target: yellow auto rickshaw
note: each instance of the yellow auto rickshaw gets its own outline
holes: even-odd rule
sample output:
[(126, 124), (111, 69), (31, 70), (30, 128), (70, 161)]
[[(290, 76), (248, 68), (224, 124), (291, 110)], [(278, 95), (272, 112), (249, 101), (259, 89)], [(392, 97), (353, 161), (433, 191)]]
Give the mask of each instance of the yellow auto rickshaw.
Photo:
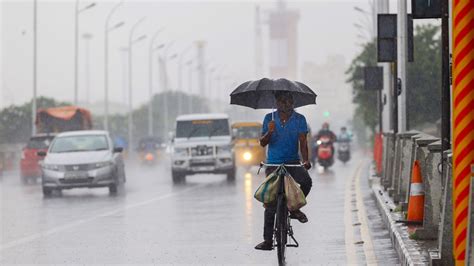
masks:
[(255, 166), (260, 164), (260, 162), (265, 161), (266, 155), (265, 148), (261, 147), (259, 143), (259, 139), (261, 135), (262, 124), (257, 122), (239, 122), (232, 124), (232, 128), (234, 144), (234, 148), (236, 160), (236, 164), (239, 166)]

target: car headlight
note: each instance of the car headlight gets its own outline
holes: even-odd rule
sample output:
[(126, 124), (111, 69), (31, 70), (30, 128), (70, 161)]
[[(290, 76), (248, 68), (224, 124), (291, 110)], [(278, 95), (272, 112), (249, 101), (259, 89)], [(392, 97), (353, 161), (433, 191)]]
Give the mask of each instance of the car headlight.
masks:
[(233, 148), (233, 146), (231, 145), (226, 145), (224, 146), (217, 146), (217, 151), (218, 155), (220, 153), (231, 153)]
[(56, 164), (47, 164), (43, 163), (41, 164), (42, 168), (49, 170), (58, 171), (61, 169), (61, 166)]
[(187, 156), (188, 154), (188, 152), (187, 148), (174, 148), (174, 154), (178, 156)]
[(112, 166), (113, 163), (110, 161), (104, 161), (106, 162), (101, 162), (95, 163), (90, 165), (90, 169), (95, 169), (102, 168), (110, 166)]
[(251, 152), (247, 151), (243, 153), (243, 159), (246, 161), (250, 161), (252, 159), (252, 155)]

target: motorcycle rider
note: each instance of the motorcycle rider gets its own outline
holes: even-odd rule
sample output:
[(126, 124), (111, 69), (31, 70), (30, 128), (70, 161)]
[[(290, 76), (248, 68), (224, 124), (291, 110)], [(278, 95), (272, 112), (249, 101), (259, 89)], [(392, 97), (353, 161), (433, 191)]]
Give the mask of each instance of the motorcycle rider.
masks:
[(352, 135), (348, 132), (346, 127), (344, 125), (342, 128), (341, 126), (341, 131), (337, 138), (337, 141), (340, 142), (351, 142), (352, 138)]
[[(315, 136), (315, 141), (317, 141), (322, 137), (328, 137), (331, 141), (333, 143), (337, 141), (337, 138), (335, 134), (329, 128), (329, 124), (328, 122), (324, 122), (322, 125), (322, 127)], [(318, 148), (319, 146), (317, 144), (315, 152), (316, 156), (318, 155)], [(334, 147), (332, 144), (331, 147), (332, 154), (334, 154)]]

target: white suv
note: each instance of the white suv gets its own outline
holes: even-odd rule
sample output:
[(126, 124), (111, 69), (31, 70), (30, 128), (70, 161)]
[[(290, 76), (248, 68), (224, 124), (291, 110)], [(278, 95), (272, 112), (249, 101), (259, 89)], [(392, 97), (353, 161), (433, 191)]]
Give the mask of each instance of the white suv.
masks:
[(172, 177), (174, 183), (179, 183), (185, 181), (185, 176), (200, 173), (207, 173), (226, 174), (229, 181), (234, 180), (236, 172), (232, 140), (228, 115), (224, 114), (193, 114), (191, 115), (182, 115), (176, 118), (176, 126), (175, 137), (173, 140), (172, 165)]

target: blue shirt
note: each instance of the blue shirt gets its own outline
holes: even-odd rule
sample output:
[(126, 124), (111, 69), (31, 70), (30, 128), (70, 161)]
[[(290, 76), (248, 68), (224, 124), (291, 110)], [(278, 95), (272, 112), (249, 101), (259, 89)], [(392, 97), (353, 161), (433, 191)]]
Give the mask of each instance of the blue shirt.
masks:
[[(279, 111), (274, 111), (275, 129), (270, 138), (267, 154), (267, 163), (278, 164), (300, 160), (299, 155), (299, 133), (308, 134), (308, 129), (306, 121), (304, 116), (294, 111), (286, 123), (282, 125), (278, 112)], [(264, 118), (262, 130), (262, 135), (268, 131), (268, 124), (272, 119), (272, 114), (268, 113)]]

